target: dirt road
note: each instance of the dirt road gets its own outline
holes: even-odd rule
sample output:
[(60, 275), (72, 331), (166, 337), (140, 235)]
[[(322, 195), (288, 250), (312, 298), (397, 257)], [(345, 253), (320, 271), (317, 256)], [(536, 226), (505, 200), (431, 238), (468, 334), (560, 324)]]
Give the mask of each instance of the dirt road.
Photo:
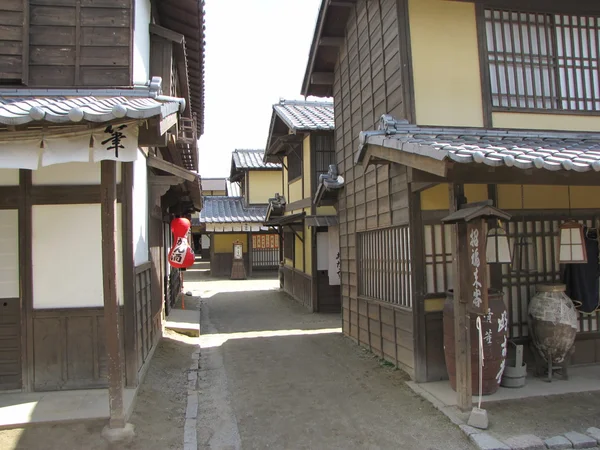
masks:
[(384, 364), (341, 335), (339, 315), (310, 314), (278, 289), (277, 280), (194, 282), (187, 287), (202, 297), (199, 427), (198, 432), (199, 449), (364, 449), (461, 450), (472, 448), (461, 432), (436, 410), (405, 386), (406, 375)]

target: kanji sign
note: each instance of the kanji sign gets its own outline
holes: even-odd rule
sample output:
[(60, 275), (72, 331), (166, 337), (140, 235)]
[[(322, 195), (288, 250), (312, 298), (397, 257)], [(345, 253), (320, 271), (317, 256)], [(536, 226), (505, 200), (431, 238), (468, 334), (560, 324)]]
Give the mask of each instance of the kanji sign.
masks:
[(485, 244), (484, 221), (479, 218), (467, 224), (468, 260), (468, 281), (467, 302), (469, 311), (481, 315), (485, 315), (488, 310), (488, 297), (487, 266), (485, 260)]
[(279, 236), (274, 234), (260, 234), (252, 236), (252, 249), (279, 249)]
[(121, 144), (121, 140), (126, 138), (122, 130), (128, 126), (124, 124), (113, 128), (112, 125), (107, 126), (105, 130), (106, 135), (107, 134), (111, 136), (101, 142), (102, 145), (110, 144), (106, 148), (108, 151), (113, 150), (115, 151), (115, 157), (118, 158), (119, 156), (119, 149), (126, 148)]

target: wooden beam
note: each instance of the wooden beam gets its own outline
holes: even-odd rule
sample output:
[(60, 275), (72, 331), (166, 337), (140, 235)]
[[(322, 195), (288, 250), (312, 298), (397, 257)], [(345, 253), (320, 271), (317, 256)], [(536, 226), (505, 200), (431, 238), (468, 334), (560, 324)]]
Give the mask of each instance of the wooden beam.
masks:
[(25, 392), (33, 392), (34, 372), (33, 318), (33, 268), (32, 264), (33, 258), (32, 241), (33, 237), (32, 206), (30, 192), (32, 184), (32, 171), (21, 169), (20, 174), (20, 191), (18, 219), (19, 223), (19, 268), (21, 283), (21, 341), (22, 385)]
[(334, 1), (330, 1), (329, 4), (331, 6), (344, 7), (349, 8), (354, 6), (355, 4), (356, 3), (352, 1), (348, 1), (332, 0)]
[[(101, 199), (101, 187), (98, 185), (63, 185), (59, 186), (35, 185), (30, 188), (31, 203), (35, 205), (56, 205), (79, 204), (89, 204), (100, 203)], [(117, 201), (121, 202), (121, 193), (122, 189), (120, 183), (117, 186)]]
[(345, 38), (343, 37), (324, 36), (320, 38), (319, 43), (320, 46), (339, 47), (340, 47), (344, 44)]
[(103, 283), (105, 343), (107, 355), (109, 403), (109, 428), (125, 428), (125, 419), (123, 399), (123, 377), (121, 347), (121, 331), (119, 321), (119, 308), (117, 292), (116, 243), (116, 162), (111, 160), (102, 160), (101, 165), (101, 224), (102, 246), (102, 269)]
[[(469, 313), (467, 309), (466, 294), (463, 279), (467, 279), (468, 268), (464, 262), (468, 263), (468, 253), (466, 248), (467, 238), (467, 224), (463, 222), (456, 224), (452, 224), (451, 242), (452, 248), (453, 281), (455, 350), (457, 405), (463, 412), (472, 409), (472, 389), (470, 327)], [(449, 184), (449, 199), (450, 213), (457, 211), (463, 201), (463, 185)]]
[(178, 123), (178, 117), (176, 113), (174, 113), (161, 120), (159, 123), (159, 130), (160, 136), (163, 136), (164, 134)]
[(189, 170), (185, 169), (167, 161), (158, 158), (154, 156), (149, 155), (147, 159), (147, 166), (155, 168), (167, 172), (178, 177), (180, 177), (188, 181), (194, 181), (197, 179), (197, 175)]
[(316, 85), (325, 85), (330, 86), (334, 84), (334, 73), (330, 72), (314, 72), (311, 76), (311, 84)]
[(185, 37), (181, 34), (171, 30), (167, 28), (162, 27), (153, 23), (149, 23), (149, 30), (150, 34), (154, 34), (170, 41), (179, 44), (183, 44), (185, 41)]
[(133, 183), (134, 171), (132, 162), (122, 163), (122, 187), (123, 185), (121, 224), (122, 228), (122, 246), (123, 293), (124, 297), (123, 308), (124, 339), (126, 382), (127, 387), (136, 387), (138, 383), (138, 346), (136, 328), (135, 270), (133, 247)]
[(19, 205), (20, 193), (21, 190), (19, 186), (9, 186), (5, 187), (0, 187), (0, 209), (17, 209)]
[(403, 165), (440, 177), (444, 177), (447, 175), (448, 167), (447, 161), (439, 160), (414, 153), (410, 153), (395, 149), (372, 144), (368, 144), (362, 163), (365, 171), (373, 161), (384, 161), (390, 163), (395, 163)]

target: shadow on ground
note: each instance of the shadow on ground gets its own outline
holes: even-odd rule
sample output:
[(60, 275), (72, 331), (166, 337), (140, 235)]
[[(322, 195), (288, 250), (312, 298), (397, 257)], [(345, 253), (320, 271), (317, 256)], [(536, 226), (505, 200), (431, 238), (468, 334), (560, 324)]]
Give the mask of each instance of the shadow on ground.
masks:
[(136, 438), (132, 443), (110, 445), (100, 436), (106, 421), (96, 421), (68, 424), (42, 425), (25, 428), (0, 431), (0, 449), (5, 450), (165, 450), (179, 450), (183, 448), (183, 432), (187, 393), (187, 374), (191, 361), (191, 355), (197, 347), (197, 340), (168, 332), (157, 347), (145, 380), (139, 391), (136, 406), (130, 421), (135, 426)]

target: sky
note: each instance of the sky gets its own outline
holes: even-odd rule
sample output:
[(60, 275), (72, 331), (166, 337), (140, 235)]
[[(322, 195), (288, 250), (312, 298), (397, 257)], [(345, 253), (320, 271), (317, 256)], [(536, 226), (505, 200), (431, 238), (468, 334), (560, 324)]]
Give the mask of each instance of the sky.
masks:
[(266, 143), (273, 105), (281, 99), (302, 99), (300, 92), (321, 0), (206, 0), (205, 9), (206, 32), (205, 87), (205, 120), (204, 133), (199, 142), (199, 172), (202, 177), (226, 177), (229, 173), (232, 150), (237, 149), (264, 149)]

